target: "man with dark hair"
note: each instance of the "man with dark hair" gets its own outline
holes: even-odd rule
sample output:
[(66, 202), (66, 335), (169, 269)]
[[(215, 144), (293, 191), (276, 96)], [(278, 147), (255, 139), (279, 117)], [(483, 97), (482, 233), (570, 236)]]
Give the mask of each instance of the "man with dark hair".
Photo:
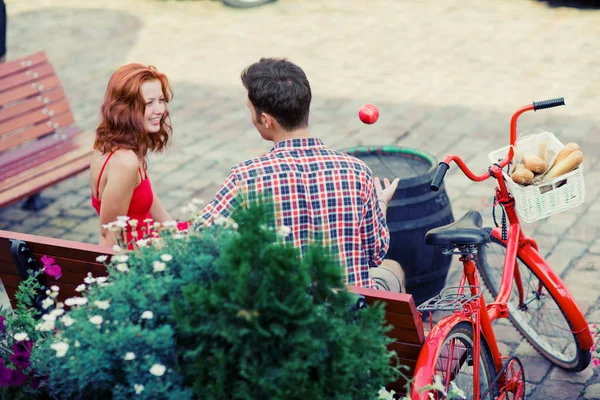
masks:
[(274, 203), (276, 222), (279, 229), (289, 233), (285, 239), (303, 250), (311, 241), (319, 240), (337, 250), (338, 257), (345, 269), (345, 282), (350, 285), (379, 288), (394, 291), (404, 291), (402, 268), (394, 261), (384, 259), (389, 246), (389, 233), (385, 218), (386, 207), (397, 187), (398, 178), (391, 182), (386, 178), (383, 189), (380, 181), (363, 162), (356, 158), (329, 148), (310, 134), (308, 126), (310, 105), (312, 96), (309, 82), (302, 68), (285, 59), (263, 58), (244, 70), (241, 75), (242, 82), (247, 91), (247, 103), (253, 124), (264, 140), (273, 141), (274, 146), (269, 153), (240, 163), (234, 167), (218, 191), (215, 199), (206, 206), (194, 227), (211, 224), (216, 217), (228, 217), (241, 198), (245, 201), (253, 201), (261, 196), (269, 198)]

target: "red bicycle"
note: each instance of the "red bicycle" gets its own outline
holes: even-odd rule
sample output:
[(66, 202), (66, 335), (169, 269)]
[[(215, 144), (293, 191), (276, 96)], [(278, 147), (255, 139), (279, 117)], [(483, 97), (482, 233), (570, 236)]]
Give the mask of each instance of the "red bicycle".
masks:
[[(439, 310), (454, 312), (433, 325), (417, 361), (411, 395), (412, 399), (430, 399), (428, 392), (436, 398), (444, 398), (453, 383), (465, 392), (468, 399), (525, 399), (525, 382), (523, 366), (517, 357), (506, 357), (500, 353), (491, 323), (498, 318), (508, 318), (530, 343), (547, 359), (568, 371), (581, 371), (589, 365), (591, 357), (592, 338), (588, 323), (565, 285), (539, 252), (535, 240), (523, 234), (515, 206), (515, 201), (508, 189), (502, 171), (513, 159), (518, 117), (525, 112), (565, 105), (563, 98), (531, 103), (513, 114), (510, 126), (510, 146), (507, 156), (480, 175), (475, 175), (457, 155), (449, 155), (440, 163), (431, 185), (431, 190), (438, 190), (452, 160), (470, 180), (481, 182), (493, 177), (497, 180), (496, 201), (505, 211), (502, 227), (482, 228), (482, 217), (477, 211), (471, 211), (454, 223), (428, 231), (425, 238), (426, 244), (442, 246), (446, 254), (458, 254), (465, 269), (458, 287), (446, 289), (417, 308), (421, 313)], [(481, 293), (477, 270), (495, 300), (487, 305)], [(432, 389), (419, 393), (419, 389), (435, 383)]]

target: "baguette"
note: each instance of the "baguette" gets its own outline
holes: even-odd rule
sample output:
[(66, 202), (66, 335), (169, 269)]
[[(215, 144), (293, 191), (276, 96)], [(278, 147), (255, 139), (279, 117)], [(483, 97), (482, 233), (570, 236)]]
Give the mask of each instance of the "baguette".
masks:
[(534, 177), (534, 173), (530, 170), (526, 168), (523, 164), (517, 164), (515, 170), (512, 174), (511, 177), (514, 182), (521, 185), (528, 185), (532, 183)]
[(559, 162), (556, 162), (552, 168), (544, 175), (544, 180), (550, 180), (567, 173), (575, 169), (582, 163), (583, 159), (583, 153), (579, 150), (572, 151), (572, 152)]
[(565, 145), (558, 154), (554, 162), (554, 165), (556, 165), (566, 158), (569, 155), (573, 152), (577, 150), (580, 150), (580, 146), (577, 143), (571, 142)]
[(539, 174), (546, 172), (547, 168), (547, 163), (541, 158), (533, 152), (525, 152), (522, 157), (522, 161), (525, 167), (534, 173)]

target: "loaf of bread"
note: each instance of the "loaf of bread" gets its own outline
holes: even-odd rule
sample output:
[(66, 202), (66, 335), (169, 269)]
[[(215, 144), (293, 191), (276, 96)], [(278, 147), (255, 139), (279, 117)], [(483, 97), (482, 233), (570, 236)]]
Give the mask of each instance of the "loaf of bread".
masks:
[(521, 185), (528, 185), (532, 183), (534, 177), (534, 173), (530, 170), (524, 166), (525, 165), (520, 163), (516, 165), (515, 170), (512, 174), (511, 177), (514, 182)]
[(526, 168), (536, 174), (540, 174), (546, 172), (547, 168), (547, 162), (539, 156), (532, 152), (525, 152), (522, 157), (522, 162)]
[(577, 143), (571, 142), (565, 145), (558, 154), (555, 160), (553, 165), (555, 165), (559, 163), (563, 160), (573, 152), (577, 150), (580, 150), (580, 146)]
[(575, 169), (582, 163), (583, 159), (583, 153), (579, 150), (574, 150), (563, 159), (557, 162), (555, 162), (551, 169), (544, 175), (544, 180), (550, 180), (567, 173)]

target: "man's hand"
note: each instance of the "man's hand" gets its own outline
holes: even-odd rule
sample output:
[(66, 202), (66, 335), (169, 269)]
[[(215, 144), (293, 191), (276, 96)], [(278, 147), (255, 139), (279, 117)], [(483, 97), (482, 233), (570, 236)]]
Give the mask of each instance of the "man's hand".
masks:
[(394, 179), (390, 184), (389, 178), (384, 178), (383, 183), (384, 181), (385, 189), (382, 187), (381, 182), (379, 177), (375, 177), (374, 184), (375, 182), (375, 187), (378, 200), (384, 201), (387, 205), (392, 198), (399, 182), (399, 178)]

